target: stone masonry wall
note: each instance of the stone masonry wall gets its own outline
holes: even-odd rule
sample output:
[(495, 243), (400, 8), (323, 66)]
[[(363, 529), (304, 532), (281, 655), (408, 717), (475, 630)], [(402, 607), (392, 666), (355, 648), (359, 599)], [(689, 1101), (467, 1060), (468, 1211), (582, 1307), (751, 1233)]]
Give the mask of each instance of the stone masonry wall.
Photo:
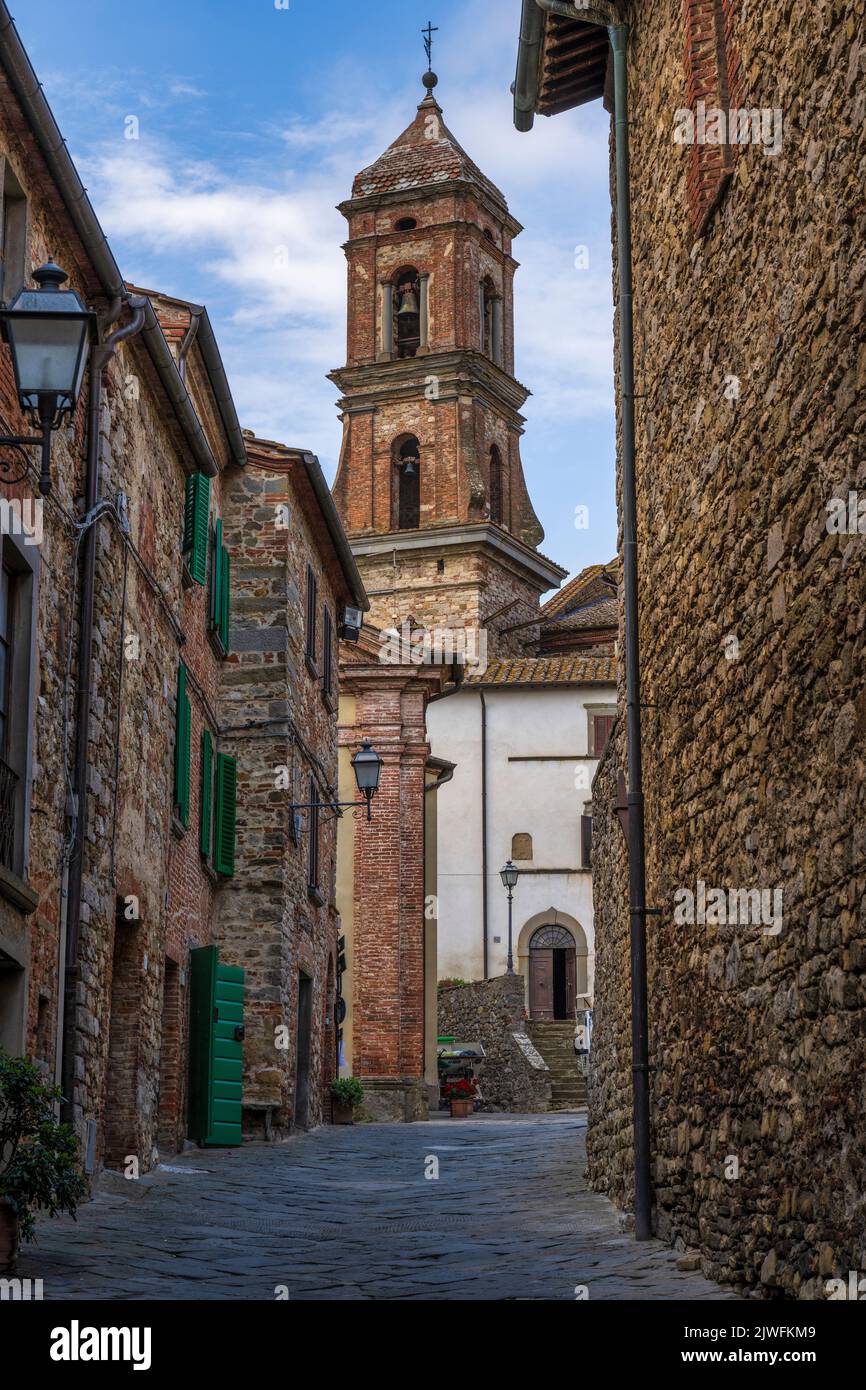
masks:
[[(219, 891), (216, 932), (224, 959), (242, 965), (246, 971), (245, 1126), (251, 1134), (262, 1131), (262, 1114), (255, 1106), (272, 1105), (277, 1132), (287, 1132), (296, 1121), (299, 980), (306, 976), (312, 988), (308, 1107), (302, 1122), (313, 1127), (329, 1114), (328, 1086), (336, 1071), (333, 1020), (334, 965), (339, 921), (335, 906), (336, 823), (332, 810), (320, 812), (318, 898), (309, 889), (310, 810), (303, 811), (303, 830), (297, 844), (291, 839), (289, 805), (309, 802), (312, 777), (322, 801), (336, 800), (337, 611), (341, 599), (281, 450), (249, 437), (249, 467), (236, 478), (226, 500), (227, 535), (233, 558), (232, 651), (224, 670), (220, 697), (221, 747), (238, 757), (238, 831), (236, 875)], [(314, 675), (305, 664), (305, 590), (307, 565), (312, 564), (318, 580), (317, 616), (319, 675)], [(323, 612), (326, 607), (334, 623), (332, 703), (326, 703), (321, 674)], [(281, 476), (266, 471), (274, 465), (288, 468)]]
[[(863, 0), (723, 7), (741, 65), (744, 104), (784, 113), (779, 152), (744, 144), (696, 236), (688, 187), (690, 149), (673, 141), (675, 110), (685, 104), (684, 12), (679, 0), (631, 4), (630, 82), (636, 314), (638, 512), (647, 826), (648, 902), (663, 914), (648, 921), (654, 1175), (659, 1233), (700, 1250), (706, 1274), (766, 1296), (821, 1298), (825, 1280), (862, 1268), (866, 1180), (866, 802), (864, 661), (866, 657), (866, 540), (855, 519), (841, 534), (828, 529), (828, 503), (866, 489), (862, 445), (866, 380), (863, 127), (866, 98)], [(618, 830), (609, 811), (613, 782), (602, 770), (593, 861), (599, 975), (590, 1117), (592, 1179), (626, 1201), (629, 1134), (621, 1115), (631, 1057), (623, 1046), (622, 915), (626, 891)], [(713, 889), (782, 892), (781, 921), (756, 921), (735, 901), (735, 921), (696, 911), (691, 922), (674, 917), (675, 894)]]
[(524, 1113), (539, 1113), (548, 1110), (551, 1091), (548, 1069), (539, 1056), (540, 1065), (533, 1065), (531, 1045), (524, 1050), (515, 1039), (514, 1034), (525, 1034), (525, 988), (523, 976), (498, 977), (461, 986), (440, 988), (438, 1002), (438, 1031), (441, 1036), (453, 1036), (457, 1041), (470, 1042), (480, 1041), (486, 1054), (479, 1084), (482, 1098), (477, 1107), (480, 1111)]

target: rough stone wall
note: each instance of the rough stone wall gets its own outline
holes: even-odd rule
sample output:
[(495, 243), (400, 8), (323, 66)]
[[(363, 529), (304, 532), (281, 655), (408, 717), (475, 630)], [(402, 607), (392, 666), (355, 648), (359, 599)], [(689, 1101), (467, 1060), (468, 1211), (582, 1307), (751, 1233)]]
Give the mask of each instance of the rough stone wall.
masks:
[(524, 1050), (515, 1039), (514, 1034), (525, 1035), (525, 984), (522, 976), (501, 976), (489, 980), (439, 989), (438, 1001), (438, 1026), (440, 1036), (453, 1036), (457, 1041), (470, 1042), (480, 1041), (486, 1053), (479, 1084), (482, 1098), (477, 1107), (480, 1111), (522, 1113), (546, 1112), (549, 1107), (551, 1088), (548, 1070), (540, 1057), (541, 1066), (533, 1065), (530, 1049)]
[[(828, 500), (863, 488), (864, 278), (862, 186), (865, 178), (863, 2), (725, 7), (743, 71), (743, 101), (751, 107), (784, 110), (784, 136), (778, 155), (744, 145), (699, 238), (694, 235), (688, 188), (689, 149), (673, 143), (674, 111), (685, 101), (684, 25), (680, 3), (633, 4), (630, 73), (636, 324), (638, 480), (644, 699), (655, 708), (644, 713), (649, 903), (664, 909), (649, 925), (654, 1174), (659, 1232), (702, 1251), (706, 1273), (767, 1295), (822, 1297), (824, 1280), (861, 1267), (864, 1220), (864, 964), (866, 960), (866, 781), (864, 777), (864, 535), (828, 533)], [(599, 1114), (600, 1097), (623, 1094), (630, 1058), (621, 1046), (623, 989), (609, 974), (597, 997), (591, 1125), (593, 1177), (624, 1199), (627, 1131)], [(783, 924), (777, 935), (758, 923), (675, 922), (674, 894), (709, 888), (782, 890)], [(611, 817), (597, 805), (595, 815), (610, 828), (594, 852), (597, 950), (613, 964), (626, 891)]]
[[(337, 800), (336, 726), (337, 674), (336, 623), (331, 706), (325, 703), (321, 674), (314, 676), (305, 663), (305, 593), (307, 565), (312, 564), (318, 580), (318, 633), (320, 662), (324, 606), (335, 620), (340, 600), (312, 526), (286, 473), (278, 477), (257, 467), (258, 461), (279, 463), (278, 452), (249, 439), (250, 463), (242, 475), (237, 475), (226, 500), (226, 527), (233, 560), (232, 651), (224, 669), (220, 697), (221, 747), (238, 758), (238, 829), (236, 875), (221, 888), (217, 905), (217, 933), (223, 957), (246, 970), (245, 1104), (273, 1105), (276, 1129), (285, 1133), (295, 1121), (295, 1091), (297, 1075), (299, 974), (312, 980), (308, 1126), (322, 1123), (328, 1103), (327, 1088), (336, 1071), (333, 1037), (333, 971), (339, 921), (335, 906), (336, 823), (332, 811), (321, 811), (319, 830), (319, 902), (308, 887), (309, 810), (303, 811), (304, 827), (298, 844), (291, 839), (289, 804), (310, 802), (310, 778), (314, 776), (321, 801)], [(244, 1122), (249, 1132), (261, 1130), (262, 1113), (248, 1108)]]
[[(485, 631), (488, 660), (499, 654), (523, 655), (528, 637), (538, 629), (521, 626), (538, 616), (538, 590), (529, 586), (524, 576), (504, 564), (497, 564), (478, 550), (449, 548), (436, 555), (435, 540), (431, 535), (431, 551), (419, 555), (411, 551), (385, 556), (358, 555), (357, 560), (371, 602), (373, 618), (380, 628), (401, 630), (403, 622), (410, 620), (433, 635), (438, 628), (459, 632), (468, 628), (467, 649), (471, 653), (473, 640), (480, 644), (480, 633)], [(500, 629), (520, 625), (518, 631), (501, 634)], [(486, 626), (484, 621), (491, 613), (500, 615)]]

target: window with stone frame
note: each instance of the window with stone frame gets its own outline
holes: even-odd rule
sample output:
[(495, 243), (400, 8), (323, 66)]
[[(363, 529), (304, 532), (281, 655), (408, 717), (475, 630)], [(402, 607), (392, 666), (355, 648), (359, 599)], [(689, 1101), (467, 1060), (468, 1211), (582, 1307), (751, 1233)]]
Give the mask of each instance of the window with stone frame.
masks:
[(502, 362), (502, 339), (503, 331), (502, 300), (488, 275), (481, 281), (480, 292), (481, 348), (485, 356), (499, 366)]
[(27, 858), (27, 788), (30, 772), (32, 728), (32, 640), (34, 616), (35, 575), (26, 547), (10, 535), (0, 538), (0, 866), (20, 879), (25, 879)]
[(329, 609), (324, 606), (323, 613), (322, 658), (322, 694), (326, 705), (329, 709), (334, 710), (334, 664), (333, 657), (334, 635), (333, 621)]
[(320, 862), (320, 845), (319, 840), (320, 830), (318, 789), (315, 778), (310, 778), (310, 804), (308, 815), (308, 862), (307, 866), (308, 884), (308, 890), (315, 894), (320, 892), (319, 882)]
[[(731, 143), (727, 117), (730, 111), (739, 107), (743, 93), (742, 66), (732, 33), (737, 0), (683, 0), (685, 45), (686, 105), (694, 121), (688, 156), (687, 196), (690, 219), (696, 232), (701, 233), (724, 194), (733, 173), (739, 149), (736, 139)], [(698, 138), (698, 116), (702, 109), (701, 138)]]
[(305, 659), (308, 670), (315, 678), (318, 674), (316, 663), (317, 651), (317, 624), (318, 590), (317, 578), (312, 566), (308, 565), (306, 576), (306, 607), (305, 630)]
[(615, 705), (607, 706), (598, 705), (587, 707), (588, 731), (588, 756), (595, 758), (600, 758), (604, 751), (617, 713)]
[(0, 227), (0, 301), (7, 303), (12, 301), (28, 280), (27, 234), (28, 230), (28, 208), (26, 196), (7, 159), (2, 161), (2, 223)]
[(580, 820), (581, 850), (581, 866), (586, 869), (591, 868), (591, 857), (592, 835), (593, 817), (591, 804), (584, 806), (584, 810)]

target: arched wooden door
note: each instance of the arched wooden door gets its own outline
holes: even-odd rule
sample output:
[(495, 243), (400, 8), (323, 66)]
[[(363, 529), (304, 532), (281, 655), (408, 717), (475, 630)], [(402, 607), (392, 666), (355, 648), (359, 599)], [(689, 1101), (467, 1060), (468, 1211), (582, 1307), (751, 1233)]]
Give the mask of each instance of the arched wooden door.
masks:
[(529, 994), (531, 1018), (541, 1020), (570, 1019), (574, 1017), (576, 994), (576, 948), (574, 939), (566, 927), (547, 925), (539, 928), (532, 936), (529, 947)]

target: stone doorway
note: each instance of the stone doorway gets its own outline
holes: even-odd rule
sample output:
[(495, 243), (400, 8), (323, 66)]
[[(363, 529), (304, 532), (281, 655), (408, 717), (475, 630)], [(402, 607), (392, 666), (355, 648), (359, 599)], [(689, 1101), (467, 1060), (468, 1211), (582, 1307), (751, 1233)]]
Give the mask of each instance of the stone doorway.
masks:
[(574, 1018), (576, 995), (576, 946), (574, 938), (564, 926), (548, 925), (539, 928), (531, 937), (529, 952), (529, 991), (530, 1015), (533, 1020), (569, 1020)]

